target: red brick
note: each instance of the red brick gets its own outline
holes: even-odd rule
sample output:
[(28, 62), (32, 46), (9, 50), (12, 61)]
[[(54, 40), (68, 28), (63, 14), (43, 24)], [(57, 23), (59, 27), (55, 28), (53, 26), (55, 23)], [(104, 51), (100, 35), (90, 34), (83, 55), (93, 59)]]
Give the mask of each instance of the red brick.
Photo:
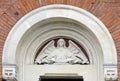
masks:
[(116, 3), (120, 2), (120, 0), (115, 0), (115, 2), (118, 2)]
[(119, 7), (120, 5), (120, 3), (113, 2), (111, 3), (106, 3), (108, 6), (113, 7)]
[(24, 6), (21, 1), (23, 0), (21, 0), (17, 2), (16, 5), (18, 8), (22, 10), (22, 13), (23, 11), (26, 15), (27, 11), (26, 8)]
[(31, 9), (32, 11), (31, 7), (30, 9), (27, 1), (29, 0), (21, 0), (21, 6), (22, 4), (28, 13)]
[(80, 0), (74, 1), (73, 2), (69, 0), (68, 0), (67, 4), (75, 5), (76, 6), (82, 8), (82, 3), (83, 5), (84, 0)]
[(85, 0), (83, 6), (81, 7), (87, 10), (88, 10), (92, 7), (93, 3), (96, 3), (92, 0)]
[(1, 24), (3, 24), (8, 27), (11, 27), (11, 25), (3, 20), (1, 17), (0, 20)]
[(103, 2), (120, 2), (120, 0), (100, 0)]
[(15, 24), (14, 18), (13, 20), (9, 15), (5, 13), (4, 15), (3, 13), (3, 17), (13, 24)]
[[(67, 1), (66, 5), (67, 4), (71, 5), (70, 1), (72, 0), (65, 0)], [(78, 0), (80, 1), (82, 0)]]
[(32, 1), (34, 8), (35, 9), (40, 7), (41, 6), (39, 2), (39, 0), (32, 0)]
[(61, 4), (62, 2), (62, 0), (57, 0), (56, 4)]
[(120, 33), (118, 33), (111, 36), (115, 39), (114, 40), (120, 39)]
[(33, 10), (34, 8), (32, 0), (26, 0), (28, 1), (25, 0), (30, 10)]
[(93, 13), (93, 15), (96, 11), (97, 10), (101, 7), (99, 6), (103, 4), (103, 3), (97, 0), (95, 3), (94, 1), (94, 3), (89, 11)]
[(17, 11), (14, 7), (15, 6), (11, 6), (9, 9), (9, 10), (6, 11), (6, 15), (7, 13), (10, 17), (11, 15), (11, 18), (15, 21), (16, 21), (21, 17), (18, 15), (16, 15), (20, 13), (18, 12)]
[[(21, 8), (22, 7), (17, 4), (19, 3), (16, 3), (15, 5), (14, 3), (14, 7), (21, 13), (21, 15), (25, 15), (27, 13)], [(23, 16), (21, 16), (21, 17), (22, 17)]]
[[(117, 7), (112, 7), (111, 9), (116, 12), (116, 13), (120, 18), (120, 6)], [(118, 4), (120, 5), (120, 3)]]
[(68, 4), (66, 3), (70, 0), (62, 0), (62, 4)]
[(107, 24), (107, 22), (108, 24), (110, 20), (111, 22), (112, 18), (113, 20), (115, 16), (116, 18), (116, 14), (111, 12), (112, 13), (107, 14), (102, 20), (103, 22)]
[(4, 13), (2, 9), (0, 7), (0, 15), (2, 15)]
[(104, 5), (106, 4), (103, 3), (99, 4), (98, 8), (94, 9), (95, 10), (91, 12), (95, 14), (94, 15), (101, 19), (101, 21), (103, 17), (104, 18), (105, 17), (107, 13), (106, 12), (110, 10)]

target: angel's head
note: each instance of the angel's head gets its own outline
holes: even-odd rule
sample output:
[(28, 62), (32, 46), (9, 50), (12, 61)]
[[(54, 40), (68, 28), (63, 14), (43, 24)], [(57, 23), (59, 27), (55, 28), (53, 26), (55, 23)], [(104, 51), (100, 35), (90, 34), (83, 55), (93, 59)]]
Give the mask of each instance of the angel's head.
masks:
[(59, 39), (57, 43), (57, 47), (65, 47), (65, 43), (64, 39)]

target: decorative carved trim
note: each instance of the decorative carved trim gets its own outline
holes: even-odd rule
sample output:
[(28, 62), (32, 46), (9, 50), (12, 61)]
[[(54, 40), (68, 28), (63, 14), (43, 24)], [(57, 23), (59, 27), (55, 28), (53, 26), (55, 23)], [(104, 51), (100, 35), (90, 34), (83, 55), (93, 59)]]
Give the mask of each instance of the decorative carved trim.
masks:
[(105, 81), (117, 81), (118, 77), (117, 72), (117, 65), (115, 64), (105, 64), (104, 67), (104, 73)]
[(3, 65), (2, 73), (3, 79), (7, 80), (8, 81), (17, 81), (17, 70), (16, 72), (17, 68), (16, 65), (11, 65), (13, 64), (9, 65)]
[(69, 41), (69, 45), (70, 46), (66, 47), (66, 43), (64, 39), (60, 38), (57, 43), (57, 47), (55, 47), (55, 41), (53, 40), (46, 45), (40, 53), (37, 58), (35, 62), (37, 64), (89, 64), (89, 62), (87, 58), (80, 48), (73, 42), (70, 40)]

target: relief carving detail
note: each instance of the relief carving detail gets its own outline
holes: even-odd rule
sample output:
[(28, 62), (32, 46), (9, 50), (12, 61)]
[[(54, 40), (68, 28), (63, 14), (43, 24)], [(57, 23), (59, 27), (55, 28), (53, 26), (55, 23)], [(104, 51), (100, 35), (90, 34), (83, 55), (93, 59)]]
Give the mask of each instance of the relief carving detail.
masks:
[(118, 81), (118, 78), (117, 71), (118, 73), (117, 69), (117, 65), (115, 64), (105, 64), (104, 67), (104, 73), (105, 81)]
[(89, 64), (89, 62), (87, 58), (82, 51), (75, 43), (70, 40), (67, 42), (69, 42), (69, 46), (67, 48), (65, 44), (66, 43), (64, 39), (59, 39), (57, 43), (57, 47), (55, 47), (54, 42), (55, 44), (54, 40), (53, 40), (46, 45), (43, 49), (38, 56), (35, 61), (36, 64)]
[(2, 65), (2, 69), (3, 67), (2, 71), (2, 75), (4, 80), (9, 81), (18, 81), (17, 78), (17, 69), (16, 65), (11, 65), (13, 64), (9, 65)]

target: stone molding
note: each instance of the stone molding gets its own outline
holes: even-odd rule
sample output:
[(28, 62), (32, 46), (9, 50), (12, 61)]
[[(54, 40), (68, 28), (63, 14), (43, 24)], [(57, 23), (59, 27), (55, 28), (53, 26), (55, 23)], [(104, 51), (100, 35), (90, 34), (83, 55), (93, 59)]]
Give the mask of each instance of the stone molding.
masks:
[(117, 69), (117, 65), (115, 64), (105, 64), (104, 67), (104, 76), (106, 81), (117, 81), (118, 77), (117, 71), (118, 73)]
[[(7, 38), (6, 42), (4, 46), (3, 53), (3, 63), (15, 63), (16, 53), (17, 47), (24, 34), (30, 29), (37, 23), (39, 22), (39, 23), (45, 20), (47, 20), (51, 18), (55, 18), (64, 19), (61, 21), (66, 20), (63, 18), (68, 18), (70, 22), (71, 21), (77, 21), (78, 23), (82, 23), (87, 29), (94, 33), (94, 34), (97, 38), (102, 48), (103, 52), (104, 59), (104, 63), (113, 63), (113, 62), (117, 64), (117, 55), (115, 45), (113, 40), (109, 32), (103, 23), (93, 15), (86, 11), (80, 8), (74, 7), (75, 6), (65, 5), (57, 4), (55, 5), (51, 5), (39, 8), (33, 11), (26, 15), (22, 18), (16, 24), (10, 32)], [(10, 56), (12, 58), (10, 62), (6, 59), (9, 59)], [(51, 20), (48, 21), (52, 21), (52, 19)], [(38, 24), (37, 26), (39, 26)], [(70, 13), (72, 14), (69, 14)], [(72, 15), (73, 14), (75, 15)]]
[(7, 80), (8, 81), (17, 81), (17, 69), (16, 65), (11, 65), (13, 64), (9, 65), (2, 65), (3, 69), (2, 68), (2, 73), (3, 79)]

